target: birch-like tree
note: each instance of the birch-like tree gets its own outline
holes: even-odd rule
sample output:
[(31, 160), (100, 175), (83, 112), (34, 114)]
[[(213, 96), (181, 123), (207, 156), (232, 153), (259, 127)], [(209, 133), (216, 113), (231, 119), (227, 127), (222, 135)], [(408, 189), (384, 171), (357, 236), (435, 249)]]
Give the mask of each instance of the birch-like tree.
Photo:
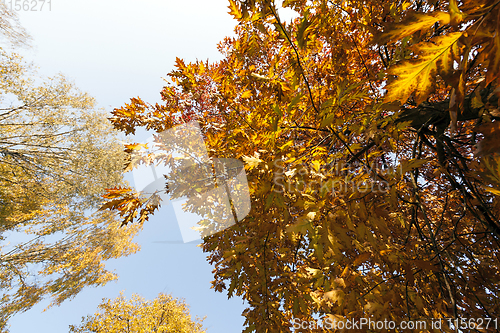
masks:
[[(79, 90), (61, 74), (48, 79), (40, 77), (33, 66), (24, 62), (19, 55), (8, 53), (0, 49), (0, 331), (7, 331), (7, 320), (15, 313), (26, 310), (47, 296), (52, 298), (52, 305), (57, 305), (81, 291), (85, 286), (99, 286), (118, 277), (106, 269), (104, 263), (108, 259), (129, 255), (138, 250), (138, 246), (131, 241), (139, 227), (119, 228), (119, 222), (112, 213), (97, 211), (105, 188), (123, 184), (122, 171), (124, 160), (122, 149), (104, 111), (96, 110), (94, 99)], [(4, 30), (18, 27), (5, 25), (6, 15), (0, 14), (0, 25)], [(7, 35), (18, 41), (22, 36), (8, 30)]]

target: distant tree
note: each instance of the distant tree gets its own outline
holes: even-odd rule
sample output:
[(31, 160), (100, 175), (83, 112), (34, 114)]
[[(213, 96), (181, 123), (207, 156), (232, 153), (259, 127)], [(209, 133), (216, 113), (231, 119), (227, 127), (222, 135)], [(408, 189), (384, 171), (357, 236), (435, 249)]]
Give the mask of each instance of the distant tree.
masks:
[(82, 319), (82, 324), (79, 326), (70, 325), (70, 332), (77, 333), (105, 333), (112, 332), (135, 333), (147, 332), (168, 333), (172, 332), (181, 333), (201, 333), (205, 332), (201, 323), (203, 319), (192, 320), (189, 311), (188, 307), (184, 301), (176, 299), (169, 295), (159, 293), (158, 297), (151, 301), (147, 301), (137, 294), (133, 294), (131, 300), (127, 300), (122, 294), (114, 300), (106, 299), (97, 307), (101, 310), (92, 315)]
[(28, 46), (30, 45), (31, 37), (26, 30), (20, 23), (16, 13), (10, 10), (9, 9), (5, 1), (0, 1), (0, 36), (6, 41), (9, 46), (15, 47)]
[(38, 76), (32, 66), (24, 63), (21, 56), (0, 51), (0, 329), (6, 330), (8, 318), (17, 312), (27, 310), (46, 296), (52, 297), (52, 304), (58, 304), (75, 295), (87, 286), (99, 286), (117, 278), (115, 274), (105, 269), (104, 263), (107, 259), (125, 256), (138, 251), (138, 246), (131, 240), (140, 227), (119, 228), (120, 223), (113, 214), (98, 210), (105, 188), (123, 184), (122, 171), (125, 161), (121, 146), (110, 124), (104, 111), (95, 110), (95, 100), (85, 93), (81, 92), (61, 75), (46, 79)]

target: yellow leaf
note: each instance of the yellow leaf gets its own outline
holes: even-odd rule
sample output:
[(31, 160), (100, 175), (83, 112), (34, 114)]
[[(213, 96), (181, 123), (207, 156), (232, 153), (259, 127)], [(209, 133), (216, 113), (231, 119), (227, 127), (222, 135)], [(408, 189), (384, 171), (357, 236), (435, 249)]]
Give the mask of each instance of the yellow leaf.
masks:
[(270, 80), (270, 78), (266, 76), (261, 75), (257, 73), (251, 73), (251, 76), (257, 79), (266, 81), (269, 80)]
[(327, 292), (324, 294), (324, 298), (332, 302), (332, 303), (336, 303), (341, 304), (342, 300), (344, 299), (345, 295), (344, 291), (340, 289), (334, 289), (334, 290)]
[(250, 98), (252, 96), (252, 92), (250, 90), (246, 90), (246, 91), (242, 93), (241, 98), (244, 99)]
[(423, 102), (433, 90), (435, 82), (436, 74), (448, 75), (453, 68), (453, 61), (457, 55), (458, 50), (457, 41), (462, 35), (461, 31), (438, 37), (429, 42), (423, 42), (416, 45), (413, 48), (418, 57), (414, 59), (402, 61), (401, 63), (389, 69), (388, 74), (399, 76), (386, 87), (388, 91), (383, 102), (387, 103), (398, 100), (404, 103), (414, 91), (415, 93), (415, 101), (418, 105)]
[(401, 175), (403, 175), (409, 171), (416, 169), (424, 165), (427, 161), (426, 159), (412, 159), (408, 161), (403, 161), (401, 164)]
[(311, 222), (314, 220), (316, 213), (314, 212), (310, 212), (305, 216), (297, 218), (297, 222), (287, 227), (286, 231), (289, 232), (296, 232), (305, 233), (310, 226), (311, 226)]
[(236, 20), (240, 20), (243, 16), (241, 11), (240, 9), (234, 0), (230, 0), (228, 8), (230, 9), (229, 14), (233, 16)]
[(494, 188), (486, 187), (488, 186), (483, 186), (483, 187), (485, 190), (498, 196), (500, 196), (500, 190)]
[(307, 219), (310, 221), (314, 220), (315, 216), (316, 216), (316, 212), (309, 212), (307, 215)]
[(320, 161), (316, 160), (315, 159), (312, 163), (313, 168), (316, 172), (320, 172), (319, 171), (321, 167), (321, 165)]
[(308, 273), (313, 276), (315, 276), (319, 274), (320, 272), (321, 274), (321, 270), (309, 267), (307, 267), (305, 268)]
[(375, 38), (373, 42), (381, 45), (391, 41), (398, 40), (411, 35), (416, 32), (422, 30), (426, 30), (433, 26), (436, 22), (440, 22), (442, 25), (450, 23), (450, 14), (445, 12), (437, 11), (435, 12), (423, 14), (424, 13), (413, 12), (406, 17), (403, 21), (396, 23), (392, 23), (387, 26), (384, 33)]
[(449, 5), (450, 19), (451, 17), (451, 24), (456, 25), (460, 23), (465, 19), (466, 15), (467, 14), (462, 13), (458, 7), (457, 0), (450, 0)]
[(249, 169), (252, 169), (256, 167), (259, 163), (263, 162), (262, 160), (257, 157), (253, 156), (243, 156), (243, 159), (245, 163), (249, 166)]
[(131, 144), (124, 144), (124, 147), (132, 151), (137, 150), (141, 150), (142, 148), (147, 149), (149, 149), (148, 148), (147, 144), (135, 143)]

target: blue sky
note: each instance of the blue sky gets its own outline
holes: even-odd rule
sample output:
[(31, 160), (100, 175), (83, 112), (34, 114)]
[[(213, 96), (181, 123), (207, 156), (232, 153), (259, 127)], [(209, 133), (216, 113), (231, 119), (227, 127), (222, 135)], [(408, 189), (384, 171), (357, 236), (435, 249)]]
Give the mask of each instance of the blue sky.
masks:
[[(108, 0), (52, 0), (51, 11), (18, 12), (22, 25), (32, 34), (34, 48), (20, 52), (39, 67), (41, 74), (49, 76), (61, 72), (74, 81), (78, 87), (96, 98), (100, 106), (110, 110), (115, 107), (120, 107), (132, 97), (139, 96), (147, 102), (160, 102), (159, 93), (163, 85), (163, 78), (172, 69), (176, 56), (189, 61), (208, 59), (212, 61), (221, 59), (215, 47), (224, 36), (231, 35), (235, 23), (228, 13), (226, 0), (201, 1), (197, 0), (172, 1), (130, 0), (113, 1)], [(12, 333), (23, 332), (52, 333), (67, 332), (69, 324), (78, 324), (83, 316), (94, 313), (103, 297), (114, 298), (124, 289), (126, 297), (136, 292), (152, 300), (160, 291), (184, 298), (190, 306), (192, 316), (207, 317), (204, 323), (209, 333), (222, 332), (240, 332), (243, 326), (243, 300), (236, 298), (228, 300), (226, 295), (214, 292), (210, 287), (213, 267), (208, 264), (197, 242), (183, 244), (171, 204), (167, 204), (145, 224), (144, 230), (136, 239), (142, 248), (139, 253), (126, 258), (110, 261), (107, 267), (115, 270), (121, 276), (117, 282), (111, 282), (104, 287), (87, 289), (73, 299), (42, 313), (48, 302), (43, 302), (25, 313), (16, 315), (10, 322)], [(143, 141), (149, 136), (143, 132), (136, 140)]]

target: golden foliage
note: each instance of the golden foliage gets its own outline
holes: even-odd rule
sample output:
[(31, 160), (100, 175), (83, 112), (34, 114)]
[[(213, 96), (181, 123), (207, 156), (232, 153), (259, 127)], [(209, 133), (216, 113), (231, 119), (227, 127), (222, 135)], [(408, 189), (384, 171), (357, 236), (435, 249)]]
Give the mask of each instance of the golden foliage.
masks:
[(201, 323), (203, 319), (192, 320), (187, 306), (184, 301), (175, 299), (169, 295), (164, 294), (160, 294), (155, 299), (148, 301), (136, 294), (133, 294), (131, 299), (127, 300), (122, 293), (115, 300), (103, 299), (103, 302), (98, 306), (100, 310), (92, 316), (88, 316), (82, 319), (82, 324), (79, 326), (70, 325), (70, 332), (80, 333), (103, 332), (116, 333), (120, 332), (129, 333), (155, 332), (160, 333), (176, 332), (181, 333), (204, 333)]
[[(239, 158), (245, 161), (252, 202), (251, 213), (232, 227), (204, 239), (203, 248), (214, 267), (214, 290), (243, 297), (247, 301), (245, 332), (290, 332), (294, 319), (335, 318), (342, 320), (393, 320), (455, 318), (497, 318), (500, 312), (499, 281), (500, 201), (497, 144), (499, 113), (498, 47), (500, 3), (494, 0), (437, 2), (429, 1), (284, 1), (282, 6), (294, 11), (297, 17), (289, 22), (283, 22), (273, 1), (231, 1), (230, 12), (239, 21), (234, 38), (227, 38), (218, 45), (224, 59), (214, 63), (176, 61), (176, 69), (170, 73), (171, 82), (162, 90), (163, 105), (132, 104), (114, 111), (114, 126), (130, 133), (137, 127), (165, 129), (193, 120), (199, 121), (211, 157)], [(176, 163), (165, 154), (152, 160), (175, 167)], [(190, 209), (210, 209), (209, 201), (202, 208), (193, 205)], [(444, 324), (442, 331), (455, 329)]]
[(141, 226), (120, 229), (120, 222), (113, 213), (98, 211), (105, 188), (122, 184), (122, 173), (125, 157), (104, 112), (94, 109), (94, 99), (77, 89), (61, 75), (46, 79), (39, 77), (31, 66), (25, 64), (20, 56), (0, 51), (0, 238), (2, 242), (0, 246), (0, 330), (6, 330), (8, 318), (18, 312), (25, 311), (47, 296), (52, 298), (52, 305), (57, 305), (81, 291), (85, 286), (99, 286), (117, 278), (115, 274), (106, 270), (104, 262), (109, 259), (128, 255), (137, 251), (139, 247), (131, 241)]

